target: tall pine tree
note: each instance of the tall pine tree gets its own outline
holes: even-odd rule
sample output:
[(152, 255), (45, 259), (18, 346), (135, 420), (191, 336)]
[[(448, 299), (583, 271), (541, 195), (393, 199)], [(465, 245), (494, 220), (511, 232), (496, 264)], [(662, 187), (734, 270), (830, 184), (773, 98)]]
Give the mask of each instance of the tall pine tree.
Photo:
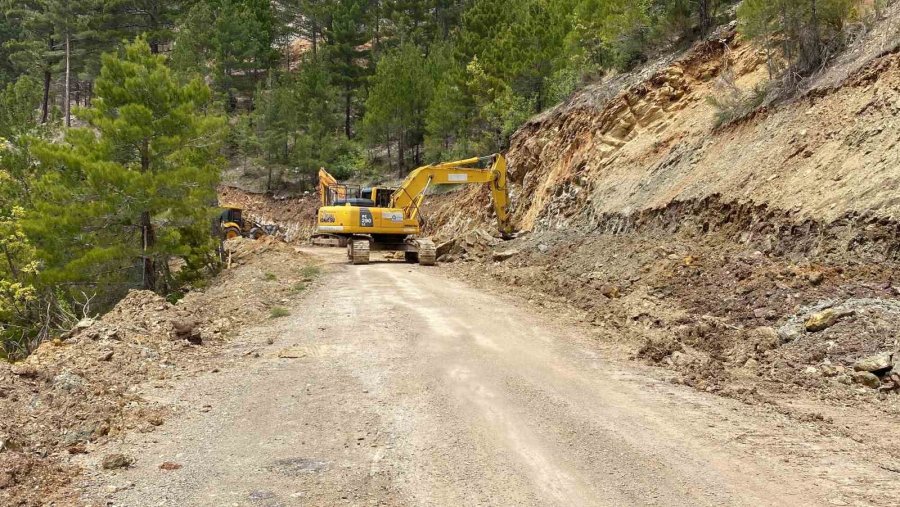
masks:
[(206, 112), (211, 91), (198, 79), (182, 87), (169, 71), (162, 56), (153, 55), (146, 39), (138, 39), (117, 54), (104, 54), (102, 70), (96, 84), (97, 97), (90, 109), (81, 110), (79, 116), (91, 127), (69, 129), (63, 143), (36, 142), (32, 149), (46, 171), (36, 186), (34, 215), (28, 222), (29, 232), (47, 266), (42, 275), (47, 285), (68, 284), (91, 286), (100, 291), (132, 284), (165, 292), (175, 281), (168, 268), (170, 259), (177, 256), (188, 262), (184, 274), (201, 269), (210, 259), (214, 244), (209, 231), (210, 203), (215, 202), (215, 188), (221, 163), (218, 153), (222, 119)]

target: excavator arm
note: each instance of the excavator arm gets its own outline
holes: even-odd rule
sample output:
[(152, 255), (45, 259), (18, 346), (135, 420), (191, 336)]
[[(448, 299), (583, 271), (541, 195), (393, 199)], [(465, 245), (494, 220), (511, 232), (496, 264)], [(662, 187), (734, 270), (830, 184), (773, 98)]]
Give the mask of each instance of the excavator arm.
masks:
[(329, 173), (324, 168), (320, 168), (318, 175), (319, 183), (320, 205), (324, 206), (328, 205), (328, 191), (329, 187), (336, 186), (338, 185), (338, 181)]
[(393, 194), (391, 200), (391, 208), (403, 208), (405, 219), (414, 219), (418, 217), (421, 203), (429, 186), (433, 184), (459, 184), (486, 183), (490, 185), (494, 208), (498, 221), (498, 228), (502, 234), (507, 235), (513, 232), (509, 219), (509, 197), (506, 158), (499, 154), (421, 167), (411, 172), (401, 186)]

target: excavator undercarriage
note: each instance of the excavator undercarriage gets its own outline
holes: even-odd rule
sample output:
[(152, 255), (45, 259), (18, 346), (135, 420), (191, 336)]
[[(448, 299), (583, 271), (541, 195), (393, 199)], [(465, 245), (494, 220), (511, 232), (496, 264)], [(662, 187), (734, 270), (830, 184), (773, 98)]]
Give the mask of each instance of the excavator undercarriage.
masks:
[(386, 242), (384, 238), (361, 235), (356, 235), (347, 240), (348, 257), (352, 264), (368, 264), (370, 260), (370, 252), (377, 251), (403, 252), (405, 261), (409, 263), (416, 263), (426, 266), (432, 266), (436, 264), (436, 246), (431, 239), (423, 238), (406, 238), (399, 242), (390, 241)]

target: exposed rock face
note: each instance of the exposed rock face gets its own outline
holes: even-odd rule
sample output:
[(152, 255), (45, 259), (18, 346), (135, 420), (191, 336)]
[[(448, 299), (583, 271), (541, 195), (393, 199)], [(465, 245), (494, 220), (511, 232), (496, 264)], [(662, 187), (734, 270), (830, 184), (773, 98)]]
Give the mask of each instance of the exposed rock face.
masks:
[[(843, 68), (839, 82), (827, 73), (820, 80), (831, 84), (826, 89), (808, 88), (805, 100), (764, 108), (746, 119), (723, 127), (716, 127), (717, 109), (708, 99), (722, 96), (733, 85), (745, 91), (769, 79), (764, 60), (757, 50), (728, 31), (697, 44), (680, 58), (659, 61), (636, 73), (621, 75), (585, 88), (564, 103), (530, 120), (512, 139), (508, 155), (512, 184), (514, 225), (520, 230), (593, 230), (616, 215), (633, 219), (648, 211), (660, 210), (676, 202), (696, 202), (714, 197), (726, 204), (764, 203), (768, 208), (793, 212), (799, 224), (810, 218), (826, 222), (876, 209), (878, 217), (898, 216), (900, 205), (893, 192), (895, 178), (900, 177), (900, 136), (892, 125), (900, 107), (900, 53), (870, 54)], [(486, 189), (472, 187), (431, 217), (432, 226), (446, 237), (493, 222)], [(810, 273), (809, 282), (815, 286), (827, 280), (822, 273)], [(811, 189), (809, 181), (822, 182)]]
[(125, 468), (131, 465), (133, 461), (131, 458), (117, 453), (108, 455), (103, 459), (101, 465), (103, 469), (110, 470)]

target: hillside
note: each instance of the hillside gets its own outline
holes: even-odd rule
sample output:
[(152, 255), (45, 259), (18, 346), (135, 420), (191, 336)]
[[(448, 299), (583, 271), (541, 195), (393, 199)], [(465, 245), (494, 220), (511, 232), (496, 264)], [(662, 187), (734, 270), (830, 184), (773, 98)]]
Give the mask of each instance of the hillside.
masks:
[[(895, 4), (890, 16), (860, 39), (831, 67), (811, 80), (793, 99), (765, 104), (746, 117), (717, 127), (717, 108), (710, 99), (727, 93), (726, 80), (747, 91), (768, 78), (761, 51), (726, 29), (674, 59), (588, 87), (564, 103), (530, 121), (514, 135), (508, 155), (513, 180), (514, 218), (521, 234), (509, 243), (491, 237), (491, 214), (484, 189), (473, 189), (439, 205), (431, 216), (434, 235), (446, 241), (439, 251), (464, 278), (478, 280), (485, 269), (492, 275), (485, 285), (500, 291), (524, 292), (536, 304), (579, 309), (578, 319), (592, 324), (600, 343), (616, 343), (637, 358), (678, 371), (677, 381), (752, 403), (763, 403), (802, 420), (824, 419), (829, 430), (863, 435), (890, 430), (881, 422), (900, 413), (895, 393), (900, 387), (900, 323), (900, 288), (897, 281), (900, 202), (896, 195), (900, 150), (896, 116), (900, 107), (900, 18)], [(900, 454), (900, 441), (894, 439), (883, 448), (895, 460)], [(880, 357), (883, 364), (873, 366), (865, 361)]]

